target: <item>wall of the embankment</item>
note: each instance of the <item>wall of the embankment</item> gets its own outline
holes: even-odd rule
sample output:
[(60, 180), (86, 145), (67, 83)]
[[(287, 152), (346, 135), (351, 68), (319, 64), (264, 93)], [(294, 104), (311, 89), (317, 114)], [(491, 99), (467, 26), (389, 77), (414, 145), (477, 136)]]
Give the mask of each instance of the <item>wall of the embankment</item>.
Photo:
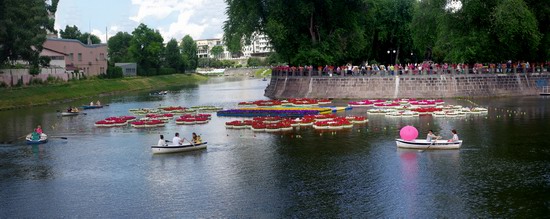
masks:
[(550, 78), (550, 73), (532, 73), (528, 74), (479, 74), (457, 75), (434, 75), (373, 77), (318, 77), (296, 76), (273, 76), (265, 92), (265, 96), (273, 99), (294, 98), (415, 98), (436, 98), (469, 97), (512, 96), (537, 95), (542, 86), (547, 86)]

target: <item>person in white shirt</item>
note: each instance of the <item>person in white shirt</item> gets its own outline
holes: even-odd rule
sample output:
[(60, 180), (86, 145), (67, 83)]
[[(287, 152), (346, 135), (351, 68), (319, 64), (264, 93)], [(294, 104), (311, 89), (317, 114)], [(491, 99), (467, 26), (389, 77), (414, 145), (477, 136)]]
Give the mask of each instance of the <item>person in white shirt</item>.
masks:
[(183, 141), (179, 136), (179, 133), (175, 133), (175, 137), (173, 137), (173, 141), (172, 139), (173, 144), (180, 145), (182, 145)]
[(447, 141), (449, 142), (455, 142), (459, 141), (459, 136), (458, 138), (457, 132), (454, 128), (451, 132), (452, 132), (453, 136), (452, 138)]
[(163, 135), (160, 135), (160, 138), (157, 145), (160, 146), (166, 146), (166, 140), (165, 140)]

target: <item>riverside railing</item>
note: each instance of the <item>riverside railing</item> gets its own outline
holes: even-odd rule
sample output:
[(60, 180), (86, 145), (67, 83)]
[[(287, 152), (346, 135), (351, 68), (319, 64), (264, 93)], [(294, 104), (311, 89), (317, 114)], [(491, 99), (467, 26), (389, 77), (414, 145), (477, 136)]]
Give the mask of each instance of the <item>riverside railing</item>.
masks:
[(496, 68), (483, 68), (475, 69), (471, 68), (459, 69), (426, 69), (420, 70), (416, 69), (412, 70), (406, 70), (402, 69), (396, 70), (383, 70), (361, 69), (356, 69), (351, 71), (345, 70), (338, 72), (331, 70), (321, 70), (310, 68), (295, 69), (287, 67), (282, 68), (278, 67), (272, 69), (272, 76), (277, 77), (352, 77), (363, 77), (376, 76), (380, 77), (393, 76), (401, 76), (436, 75), (464, 75), (487, 74), (508, 74), (523, 73), (527, 74), (534, 73), (548, 73), (549, 71), (548, 66), (538, 66), (531, 68), (510, 68), (506, 69)]

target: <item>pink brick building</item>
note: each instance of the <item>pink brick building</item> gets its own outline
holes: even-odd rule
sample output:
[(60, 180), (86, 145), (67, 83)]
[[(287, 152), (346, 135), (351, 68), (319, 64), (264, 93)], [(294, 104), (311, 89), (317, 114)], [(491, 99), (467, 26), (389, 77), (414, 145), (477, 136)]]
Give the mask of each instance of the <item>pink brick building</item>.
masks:
[(66, 70), (69, 71), (79, 69), (80, 72), (84, 72), (86, 75), (91, 76), (105, 73), (107, 69), (107, 44), (90, 44), (88, 45), (84, 44), (78, 40), (70, 39), (66, 39), (48, 38), (42, 46), (46, 49), (51, 50), (66, 54), (65, 60), (66, 64)]

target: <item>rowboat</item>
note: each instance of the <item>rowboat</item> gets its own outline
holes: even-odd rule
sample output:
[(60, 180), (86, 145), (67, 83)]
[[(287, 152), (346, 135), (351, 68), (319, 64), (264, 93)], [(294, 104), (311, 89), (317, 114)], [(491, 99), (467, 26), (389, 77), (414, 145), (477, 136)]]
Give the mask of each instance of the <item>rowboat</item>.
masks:
[(61, 112), (61, 114), (60, 112), (61, 116), (74, 116), (79, 115), (80, 112)]
[(83, 105), (82, 108), (85, 109), (92, 109), (101, 108), (104, 106), (102, 105)]
[(48, 136), (46, 134), (42, 133), (40, 134), (40, 138), (38, 139), (32, 139), (32, 133), (30, 133), (26, 136), (26, 140), (27, 144), (42, 144), (47, 142), (48, 140)]
[(191, 151), (198, 150), (206, 149), (207, 147), (207, 142), (202, 142), (200, 143), (194, 144), (188, 143), (181, 145), (172, 145), (162, 146), (152, 145), (151, 148), (153, 154), (174, 153)]
[(435, 149), (433, 150), (442, 149), (459, 149), (462, 143), (462, 140), (457, 141), (453, 142), (450, 142), (446, 140), (438, 140), (428, 141), (425, 139), (416, 139), (411, 141), (407, 141), (402, 139), (396, 139), (396, 143), (398, 148), (417, 149), (425, 150), (430, 149)]

